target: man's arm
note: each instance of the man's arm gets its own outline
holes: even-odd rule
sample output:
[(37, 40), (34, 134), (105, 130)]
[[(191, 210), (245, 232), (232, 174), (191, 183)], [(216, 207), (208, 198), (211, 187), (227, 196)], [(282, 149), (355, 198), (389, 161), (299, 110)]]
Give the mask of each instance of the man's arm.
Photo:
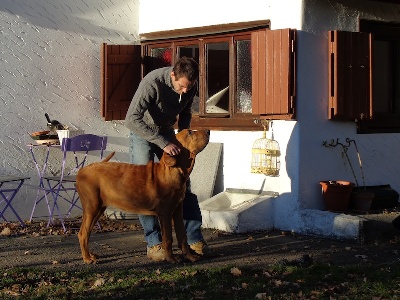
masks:
[(158, 133), (158, 131), (149, 127), (144, 120), (144, 116), (150, 104), (153, 99), (157, 94), (155, 87), (150, 84), (146, 84), (142, 81), (137, 91), (136, 91), (128, 110), (125, 121), (125, 126), (129, 129), (134, 133), (142, 137), (148, 141), (155, 144), (163, 150), (169, 143), (169, 141)]

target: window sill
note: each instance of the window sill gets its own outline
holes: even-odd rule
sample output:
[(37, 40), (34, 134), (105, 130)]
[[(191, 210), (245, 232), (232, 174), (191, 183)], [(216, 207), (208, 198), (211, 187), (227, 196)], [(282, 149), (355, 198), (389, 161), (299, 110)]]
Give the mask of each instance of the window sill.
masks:
[[(195, 116), (192, 117), (191, 128), (196, 130), (205, 129), (225, 131), (262, 131), (263, 129), (262, 125), (258, 121), (260, 120), (260, 116), (256, 115), (250, 115), (248, 116), (244, 116), (233, 118), (223, 118), (215, 117), (215, 118)], [(285, 115), (275, 116), (277, 115), (266, 118), (273, 120), (293, 120), (293, 115)], [(262, 118), (265, 119), (265, 117)]]
[(386, 118), (386, 119), (364, 120), (356, 122), (357, 126), (357, 133), (360, 134), (386, 133), (400, 133), (400, 118)]

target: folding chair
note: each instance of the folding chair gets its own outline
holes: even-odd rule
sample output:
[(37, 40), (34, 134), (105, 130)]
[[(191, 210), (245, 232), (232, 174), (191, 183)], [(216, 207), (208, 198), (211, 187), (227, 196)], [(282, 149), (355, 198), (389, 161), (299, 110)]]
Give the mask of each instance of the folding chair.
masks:
[[(79, 197), (75, 187), (77, 171), (81, 168), (84, 167), (87, 160), (88, 153), (92, 151), (100, 151), (99, 159), (103, 159), (103, 153), (106, 148), (107, 142), (107, 137), (90, 134), (84, 134), (69, 138), (64, 138), (62, 141), (61, 150), (63, 153), (60, 176), (44, 176), (44, 180), (46, 180), (48, 185), (45, 192), (51, 193), (53, 200), (52, 206), (49, 210), (50, 214), (49, 218), (48, 225), (54, 220), (55, 209), (65, 232), (66, 230), (63, 217), (59, 205), (59, 200), (64, 200), (69, 203), (69, 209), (65, 215), (69, 217), (72, 210), (75, 207), (82, 210), (82, 208), (77, 204)], [(69, 173), (66, 169), (67, 163), (67, 152), (73, 153), (75, 165), (73, 169)]]
[(0, 199), (0, 204), (4, 202), (6, 204), (0, 212), (0, 216), (3, 220), (7, 222), (7, 220), (5, 217), (5, 212), (9, 207), (24, 228), (25, 224), (11, 204), (16, 195), (22, 186), (25, 180), (29, 179), (29, 177), (23, 177), (6, 175), (2, 175), (0, 178), (0, 194), (2, 199)]

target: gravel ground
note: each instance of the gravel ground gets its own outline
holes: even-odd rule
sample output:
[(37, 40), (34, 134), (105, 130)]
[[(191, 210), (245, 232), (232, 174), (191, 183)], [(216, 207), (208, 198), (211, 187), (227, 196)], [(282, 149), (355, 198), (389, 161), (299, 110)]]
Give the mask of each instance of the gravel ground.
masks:
[[(30, 224), (24, 229), (17, 229), (18, 225), (5, 223), (0, 223), (0, 269), (5, 270), (16, 267), (34, 267), (57, 270), (71, 270), (90, 269), (95, 272), (135, 267), (140, 268), (167, 268), (174, 265), (166, 263), (155, 263), (146, 258), (146, 245), (143, 238), (143, 232), (137, 221), (105, 221), (101, 231), (93, 232), (89, 244), (91, 250), (100, 256), (96, 265), (85, 265), (82, 260), (76, 230), (64, 235), (61, 230), (56, 228), (46, 228), (45, 224), (39, 223)], [(257, 268), (263, 268), (271, 264), (281, 263), (290, 264), (306, 264), (324, 262), (338, 265), (355, 264), (383, 266), (384, 265), (399, 264), (400, 237), (395, 235), (378, 240), (373, 240), (363, 243), (353, 240), (336, 240), (299, 235), (278, 231), (265, 231), (248, 234), (230, 234), (214, 230), (203, 229), (204, 236), (214, 254), (203, 259), (193, 264), (200, 267), (231, 266)], [(192, 264), (183, 261), (182, 266)]]

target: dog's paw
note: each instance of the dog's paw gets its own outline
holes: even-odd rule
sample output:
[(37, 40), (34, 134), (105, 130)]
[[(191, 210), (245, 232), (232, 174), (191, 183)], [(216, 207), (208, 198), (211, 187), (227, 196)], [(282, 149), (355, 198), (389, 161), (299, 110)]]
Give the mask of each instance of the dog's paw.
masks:
[(96, 264), (97, 260), (94, 260), (90, 258), (83, 258), (84, 263), (87, 264)]
[(166, 259), (164, 260), (167, 261), (167, 262), (175, 264), (176, 263), (180, 263), (182, 262), (182, 258), (178, 255), (173, 255), (169, 257), (164, 258)]
[(185, 258), (190, 261), (193, 262), (195, 262), (201, 259), (201, 256), (200, 255), (188, 253), (188, 254), (185, 255)]
[(85, 264), (96, 264), (97, 262), (97, 258), (99, 257), (95, 254), (91, 253), (90, 252), (89, 257), (83, 257), (83, 260)]

